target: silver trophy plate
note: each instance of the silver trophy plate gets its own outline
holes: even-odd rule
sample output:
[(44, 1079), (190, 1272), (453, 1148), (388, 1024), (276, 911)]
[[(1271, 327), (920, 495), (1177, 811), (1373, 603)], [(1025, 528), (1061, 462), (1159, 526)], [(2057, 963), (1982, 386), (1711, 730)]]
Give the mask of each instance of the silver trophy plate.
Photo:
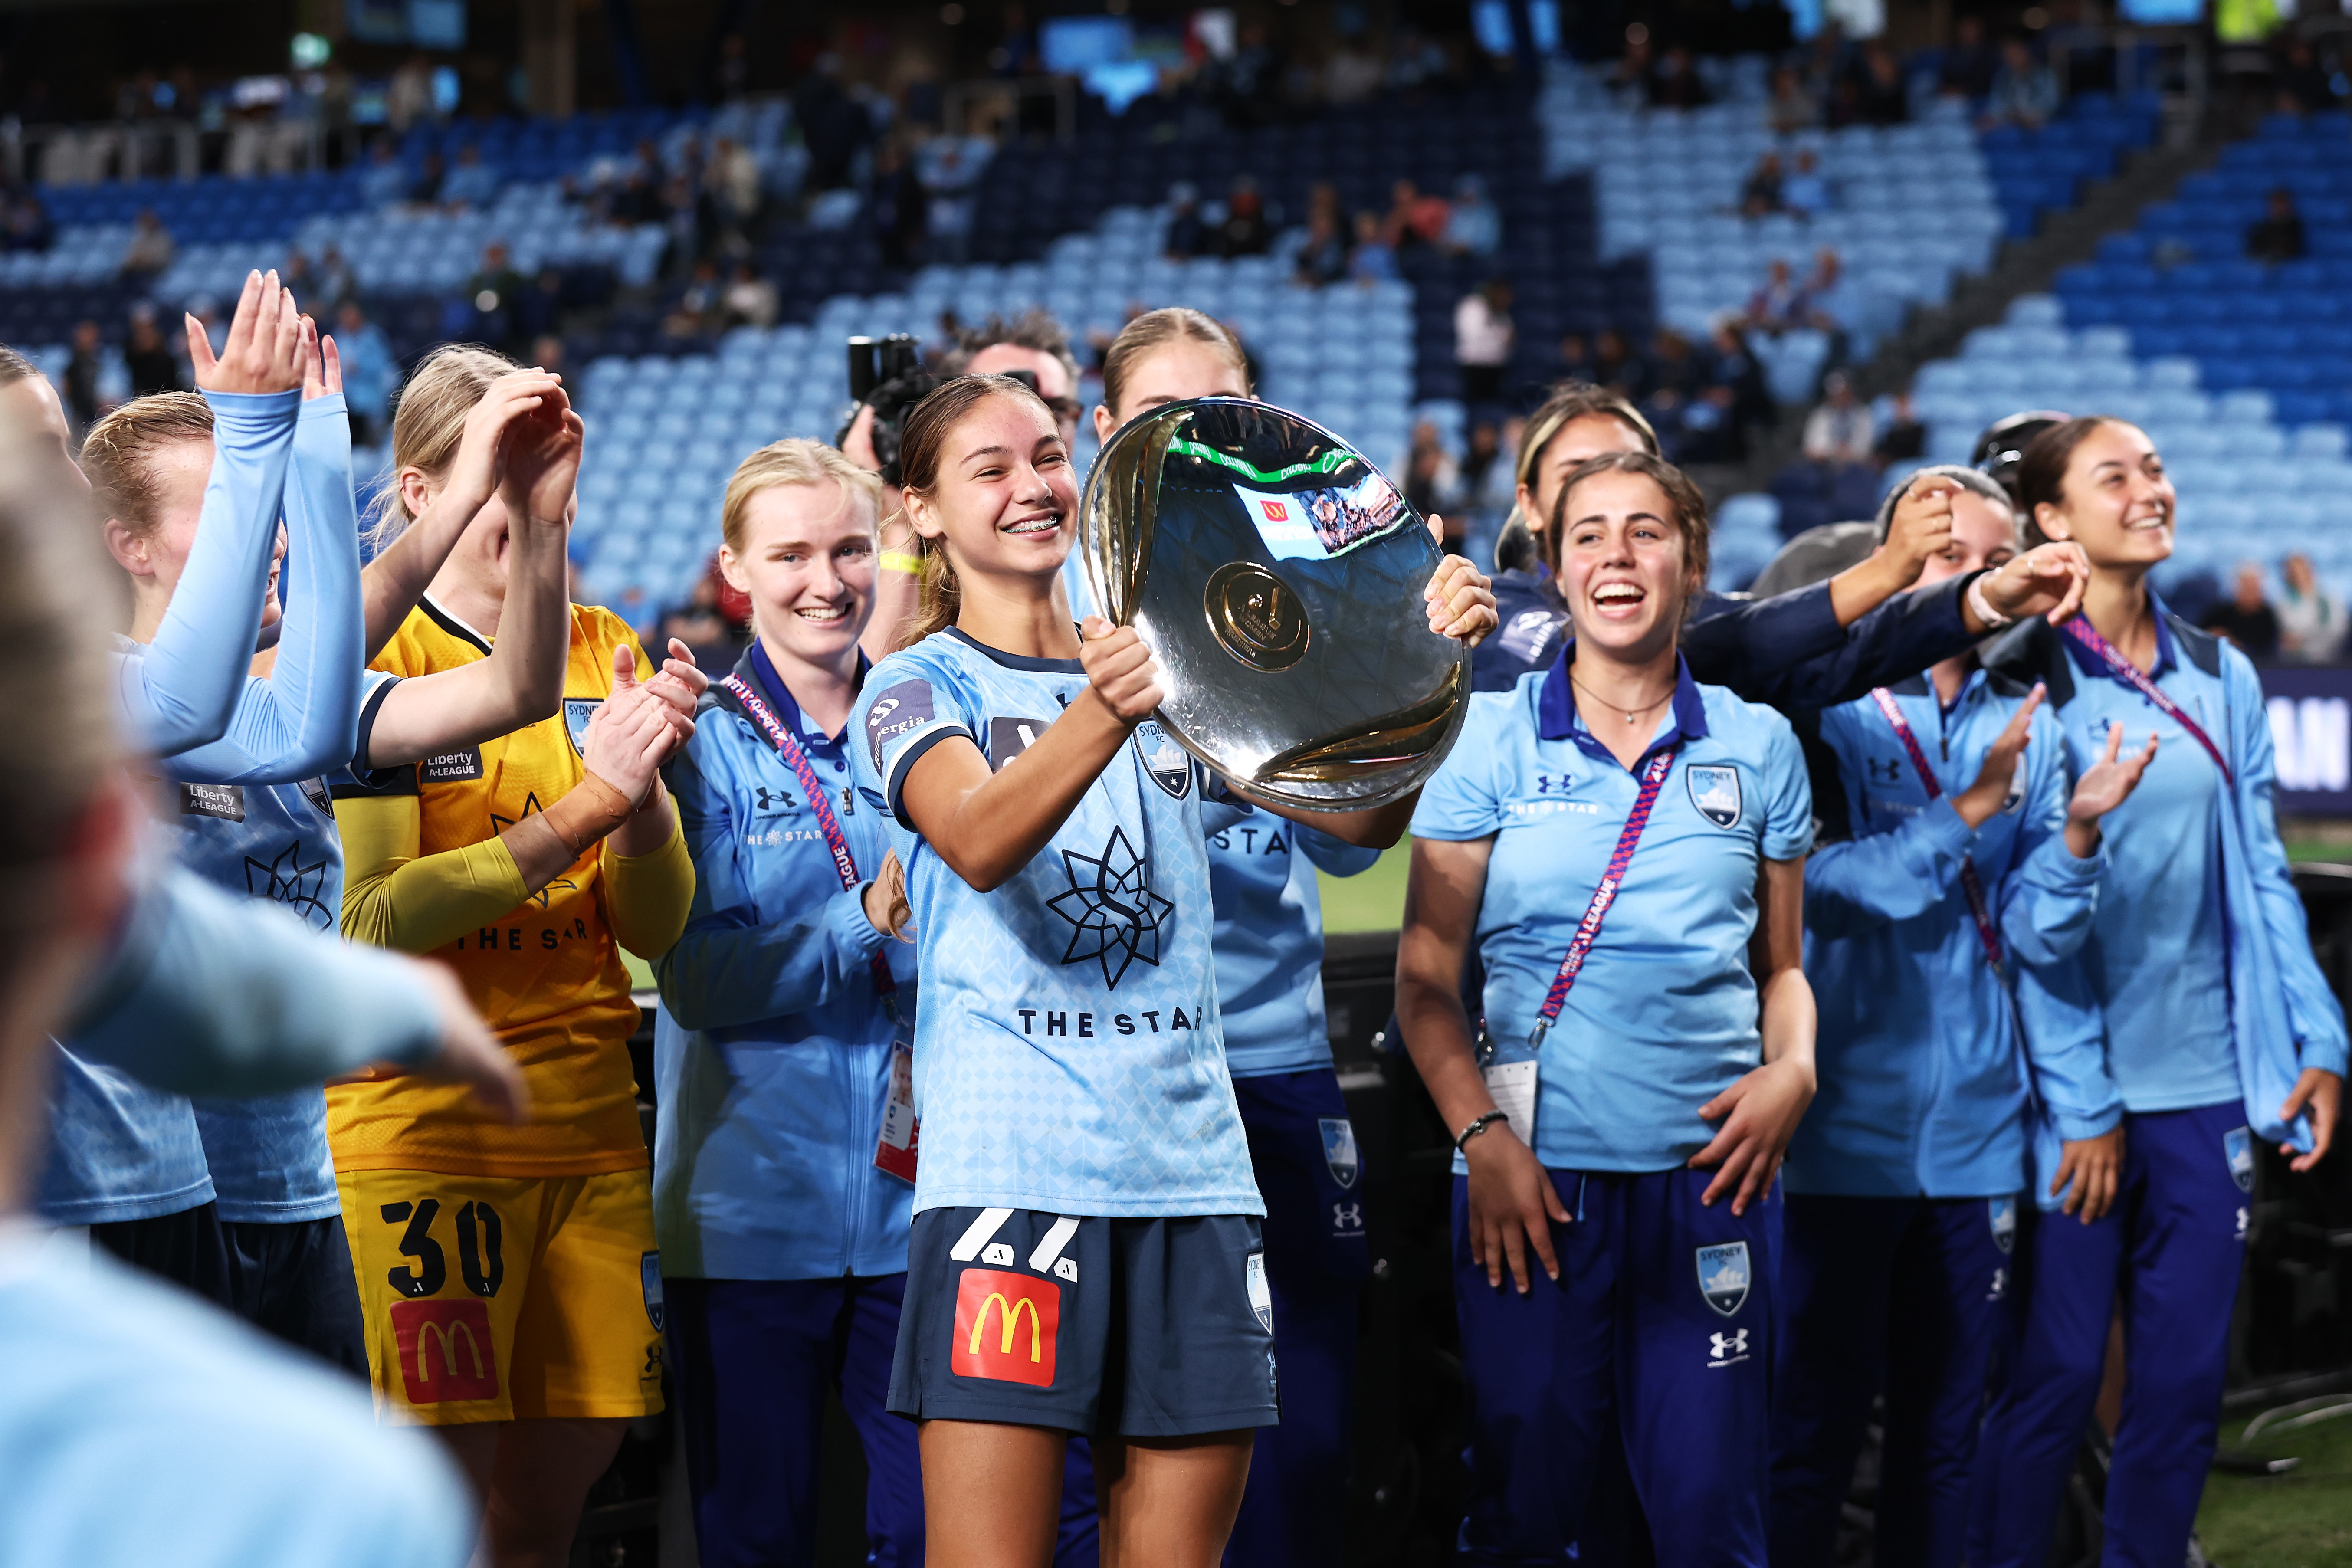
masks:
[(1423, 593), (1443, 557), (1423, 519), (1370, 461), (1311, 420), (1257, 401), (1220, 397), (1170, 404), (1123, 426), (1098, 455), (1082, 500), (1078, 546), (1096, 604), (1115, 623), (1135, 626), (1166, 668), (1169, 695), (1157, 715), (1181, 744), (1211, 768), (1256, 795), (1301, 808), (1344, 811), (1385, 805), (1423, 784), (1458, 736), (1470, 688), (1469, 651), (1429, 629)]

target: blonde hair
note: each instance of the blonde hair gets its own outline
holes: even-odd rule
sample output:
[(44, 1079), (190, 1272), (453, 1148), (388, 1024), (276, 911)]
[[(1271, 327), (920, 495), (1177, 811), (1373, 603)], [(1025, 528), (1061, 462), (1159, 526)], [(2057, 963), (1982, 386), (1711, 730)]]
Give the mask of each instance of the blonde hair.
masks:
[(1247, 359), (1238, 341), (1223, 325), (1199, 310), (1181, 307), (1166, 307), (1138, 315), (1119, 332), (1103, 356), (1104, 401), (1117, 418), (1132, 369), (1153, 349), (1176, 341), (1197, 342), (1219, 351), (1240, 374), (1246, 387), (1250, 381)]
[(121, 522), (135, 536), (147, 539), (160, 527), (160, 487), (154, 461), (163, 448), (182, 442), (210, 444), (214, 437), (214, 419), (209, 405), (198, 393), (165, 392), (134, 399), (113, 409), (91, 426), (84, 440), (79, 461), (105, 515)]
[[(940, 384), (916, 405), (904, 421), (900, 448), (904, 493), (929, 500), (935, 492), (949, 436), (966, 416), (992, 395), (1026, 398), (1052, 417), (1052, 411), (1029, 384), (1001, 374), (962, 375)], [(919, 609), (904, 625), (898, 647), (906, 647), (955, 625), (961, 608), (961, 587), (942, 537), (933, 538), (918, 534), (923, 563)]]
[(436, 481), (446, 475), (462, 442), (466, 420), (491, 383), (520, 367), (507, 357), (477, 344), (451, 344), (436, 351), (416, 368), (399, 392), (393, 419), (392, 478), (372, 501), (366, 532), (373, 548), (379, 551), (399, 537), (415, 519), (407, 508), (397, 476), (411, 468)]
[(746, 511), (753, 497), (769, 489), (795, 485), (822, 486), (829, 480), (840, 483), (845, 502), (861, 500), (876, 518), (877, 532), (882, 484), (878, 475), (857, 466), (836, 448), (804, 437), (780, 439), (746, 457), (730, 479), (722, 506), (722, 535), (727, 548), (740, 558), (745, 551)]

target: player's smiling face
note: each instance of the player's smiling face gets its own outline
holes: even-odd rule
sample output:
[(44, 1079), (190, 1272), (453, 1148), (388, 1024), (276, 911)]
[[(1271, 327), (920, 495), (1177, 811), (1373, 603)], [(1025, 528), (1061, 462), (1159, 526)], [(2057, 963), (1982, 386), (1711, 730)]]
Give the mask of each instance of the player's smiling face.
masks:
[(1673, 502), (1656, 482), (1645, 475), (1617, 470), (1599, 473), (1580, 483), (1565, 497), (1560, 579), (1580, 642), (1589, 641), (1630, 658), (1646, 658), (1673, 637), (1681, 622), (1684, 604), (1695, 590), (1685, 555), (1683, 528)]
[(2075, 447), (2067, 462), (2057, 504), (2043, 502), (2035, 508), (2038, 525), (2047, 537), (2080, 543), (2094, 567), (2147, 567), (2167, 560), (2173, 551), (2176, 495), (2159, 456), (2144, 430), (2121, 421), (2105, 420), (2089, 431)]
[(1077, 496), (1069, 455), (1049, 413), (1031, 397), (1002, 394), (984, 397), (967, 411), (947, 436), (936, 479), (929, 493), (908, 492), (908, 513), (918, 531), (929, 539), (942, 539), (960, 579), (1021, 578), (1049, 580), (1059, 571), (1073, 542)]
[(856, 644), (873, 613), (877, 564), (877, 522), (871, 504), (861, 495), (852, 495), (838, 479), (827, 479), (819, 484), (776, 484), (753, 494), (744, 506), (742, 553), (722, 546), (720, 565), (730, 583), (751, 597), (754, 626), (763, 643), (814, 663), (831, 664)]

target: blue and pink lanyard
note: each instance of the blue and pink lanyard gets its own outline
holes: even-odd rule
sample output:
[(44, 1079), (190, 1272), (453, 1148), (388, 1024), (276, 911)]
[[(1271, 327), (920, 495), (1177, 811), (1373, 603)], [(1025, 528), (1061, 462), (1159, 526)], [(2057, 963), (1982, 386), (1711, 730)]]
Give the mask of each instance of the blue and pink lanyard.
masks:
[[(861, 881), (845, 832), (826, 796), (825, 787), (804, 752), (764, 700), (739, 674), (730, 673), (719, 685), (730, 691), (794, 774), (807, 800), (831, 855), (844, 890), (855, 889)], [(877, 952), (871, 960), (874, 988), (892, 1015), (896, 1017), (895, 984), (887, 959)]]
[(2218, 746), (2203, 729), (2147, 674), (2125, 658), (2080, 616), (2064, 622), (2061, 631), (2101, 660), (2116, 678), (2130, 685), (2153, 706), (2177, 724), (2207, 752), (2221, 773), (2225, 784), (2234, 792), (2234, 777), (2231, 768)]
[(1660, 747), (1643, 766), (1638, 794), (1606, 868), (1576, 929), (1528, 1037), (1529, 1050), (1538, 1050), (1549, 1029), (1556, 1020), (1600, 932), (1602, 924), (1625, 878), (1637, 846), (1681, 743), (1676, 740)]
[[(1943, 790), (1925, 751), (1890, 691), (1885, 687), (1872, 689), (1870, 696), (1895, 731), (1910, 758), (1929, 802), (1941, 798)], [(1970, 857), (1964, 852), (1960, 863), (1960, 880), (1987, 961), (1997, 975), (2002, 972), (2000, 942), (1979, 874)]]

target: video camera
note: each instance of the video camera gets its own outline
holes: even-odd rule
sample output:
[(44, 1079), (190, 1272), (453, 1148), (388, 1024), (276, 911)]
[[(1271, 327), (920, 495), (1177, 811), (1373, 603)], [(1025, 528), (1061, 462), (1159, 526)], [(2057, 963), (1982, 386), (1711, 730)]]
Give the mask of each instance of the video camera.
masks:
[[(922, 365), (917, 341), (912, 335), (900, 333), (883, 337), (852, 336), (846, 342), (850, 405), (835, 438), (835, 446), (844, 444), (861, 407), (871, 407), (873, 415), (869, 437), (880, 477), (893, 488), (904, 482), (899, 451), (905, 416), (922, 398), (951, 376)], [(1034, 373), (1018, 369), (1006, 374), (1035, 389)]]

